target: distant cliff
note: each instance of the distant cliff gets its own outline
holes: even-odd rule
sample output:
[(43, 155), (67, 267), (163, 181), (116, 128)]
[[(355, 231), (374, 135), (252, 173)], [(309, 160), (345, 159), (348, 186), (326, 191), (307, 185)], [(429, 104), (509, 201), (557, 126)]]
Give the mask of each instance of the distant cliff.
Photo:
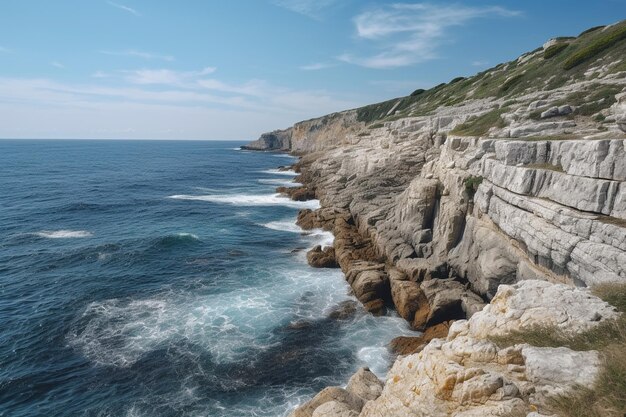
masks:
[(292, 127), (284, 130), (276, 130), (272, 132), (262, 134), (260, 138), (255, 141), (241, 147), (243, 149), (251, 150), (274, 151), (287, 151), (291, 150), (291, 145)]

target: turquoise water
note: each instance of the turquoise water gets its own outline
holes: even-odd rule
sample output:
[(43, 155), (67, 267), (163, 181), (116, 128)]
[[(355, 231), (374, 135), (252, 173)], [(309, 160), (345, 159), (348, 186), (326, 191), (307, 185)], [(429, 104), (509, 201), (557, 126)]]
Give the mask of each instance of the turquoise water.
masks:
[(317, 202), (294, 202), (273, 194), (276, 185), (290, 185), (294, 175), (274, 170), (294, 160), (284, 155), (238, 151), (234, 142), (137, 141), (3, 141), (0, 147), (0, 416), (279, 416), (326, 385), (341, 384), (360, 366), (368, 366), (383, 376), (389, 361), (385, 346), (392, 337), (410, 333), (404, 321), (393, 315), (375, 318), (360, 310), (348, 320), (332, 320), (327, 314), (341, 302), (353, 299), (339, 270), (315, 270), (306, 264), (304, 248), (332, 242), (332, 235), (318, 231), (304, 235), (294, 223), (299, 207), (316, 208)]

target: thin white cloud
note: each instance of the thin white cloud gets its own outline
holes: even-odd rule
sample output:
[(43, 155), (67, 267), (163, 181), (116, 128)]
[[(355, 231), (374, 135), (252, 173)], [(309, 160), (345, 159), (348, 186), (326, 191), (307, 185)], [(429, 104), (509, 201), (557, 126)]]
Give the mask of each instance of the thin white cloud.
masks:
[(150, 85), (134, 85), (104, 86), (96, 83), (90, 84), (63, 83), (45, 79), (0, 78), (0, 113), (4, 115), (7, 122), (0, 124), (0, 137), (20, 138), (25, 137), (105, 138), (234, 139), (255, 139), (260, 133), (283, 126), (287, 126), (316, 114), (320, 115), (355, 107), (369, 99), (362, 99), (357, 102), (324, 91), (314, 90), (294, 90), (271, 84), (261, 80), (252, 80), (239, 85), (213, 80), (203, 85), (190, 83), (183, 88), (172, 86), (155, 89)]
[(314, 63), (306, 65), (300, 66), (299, 69), (306, 71), (314, 71), (326, 69), (336, 66), (335, 64), (321, 62), (319, 63)]
[(11, 53), (12, 51), (12, 50), (3, 46), (0, 46), (0, 53)]
[(128, 6), (111, 1), (107, 1), (107, 4), (114, 7), (132, 14), (138, 17), (142, 16), (141, 15), (137, 10)]
[(168, 55), (164, 55), (156, 54), (148, 52), (129, 49), (130, 50), (116, 51), (112, 51), (104, 50), (98, 51), (102, 54), (114, 56), (121, 56), (136, 57), (148, 60), (161, 60), (171, 62), (175, 60), (174, 56)]
[(459, 4), (440, 5), (431, 3), (397, 3), (386, 6), (375, 8), (360, 14), (354, 20), (357, 38), (371, 42), (380, 52), (367, 55), (359, 55), (348, 53), (340, 55), (338, 59), (345, 62), (371, 68), (391, 68), (411, 65), (433, 59), (437, 57), (437, 51), (442, 42), (447, 40), (449, 28), (460, 26), (478, 18), (497, 17), (512, 17), (521, 15), (521, 12), (497, 6), (480, 7), (466, 6)]
[(134, 84), (149, 85), (165, 85), (183, 87), (191, 82), (194, 82), (197, 78), (211, 74), (216, 71), (216, 67), (206, 67), (198, 71), (178, 71), (167, 69), (143, 69), (131, 71), (122, 71), (126, 76), (126, 80)]
[(60, 69), (64, 69), (67, 67), (61, 63), (57, 61), (53, 61), (49, 64), (56, 68)]
[(273, 0), (272, 3), (278, 6), (299, 14), (315, 19), (319, 19), (324, 10), (334, 5), (339, 3), (339, 0)]
[(476, 60), (471, 63), (472, 66), (481, 67), (483, 67), (489, 65), (489, 62), (484, 60)]
[(93, 78), (107, 78), (111, 77), (111, 75), (105, 72), (101, 71), (97, 71), (91, 74), (92, 79)]
[(217, 92), (226, 93), (241, 94), (239, 95), (258, 97), (269, 96), (272, 87), (268, 85), (268, 83), (262, 80), (251, 80), (240, 85), (226, 83), (215, 79), (199, 79), (196, 84), (204, 89)]

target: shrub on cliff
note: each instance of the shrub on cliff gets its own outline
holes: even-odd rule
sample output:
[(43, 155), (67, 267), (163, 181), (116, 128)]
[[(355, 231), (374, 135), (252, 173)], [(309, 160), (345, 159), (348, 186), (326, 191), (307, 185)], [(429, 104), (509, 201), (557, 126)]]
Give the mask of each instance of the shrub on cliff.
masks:
[(473, 198), (474, 195), (477, 191), (479, 186), (482, 182), (483, 181), (483, 177), (479, 176), (471, 176), (467, 178), (466, 178), (464, 182), (465, 188), (467, 193), (470, 198)]
[(626, 26), (621, 26), (601, 36), (566, 59), (563, 65), (563, 69), (567, 70), (571, 69), (585, 61), (597, 55), (622, 40), (626, 39)]
[(505, 126), (505, 121), (500, 117), (504, 110), (505, 109), (496, 108), (478, 117), (472, 117), (465, 122), (455, 127), (450, 133), (453, 134), (463, 136), (481, 136), (486, 134), (492, 126), (500, 127), (500, 128)]
[(549, 59), (557, 55), (561, 52), (568, 47), (568, 43), (559, 43), (552, 45), (545, 50), (544, 53), (544, 59)]

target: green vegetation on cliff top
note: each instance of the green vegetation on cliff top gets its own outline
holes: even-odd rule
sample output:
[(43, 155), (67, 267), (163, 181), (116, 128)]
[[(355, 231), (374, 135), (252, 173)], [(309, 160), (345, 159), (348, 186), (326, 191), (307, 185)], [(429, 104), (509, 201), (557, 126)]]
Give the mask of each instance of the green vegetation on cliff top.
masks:
[[(496, 98), (511, 98), (539, 90), (552, 90), (573, 82), (585, 80), (585, 73), (592, 68), (607, 64), (616, 63), (611, 72), (626, 71), (624, 60), (626, 53), (626, 20), (610, 26), (589, 28), (577, 37), (567, 37), (557, 38), (557, 43), (545, 49), (540, 48), (517, 59), (497, 66), (467, 78), (457, 77), (450, 82), (439, 85), (427, 90), (418, 89), (408, 96), (366, 106), (357, 109), (357, 119), (368, 124), (376, 122), (394, 120), (402, 117), (428, 115), (439, 107), (456, 105), (467, 99)], [(580, 105), (588, 102), (586, 97), (581, 97), (581, 103), (570, 103)]]

